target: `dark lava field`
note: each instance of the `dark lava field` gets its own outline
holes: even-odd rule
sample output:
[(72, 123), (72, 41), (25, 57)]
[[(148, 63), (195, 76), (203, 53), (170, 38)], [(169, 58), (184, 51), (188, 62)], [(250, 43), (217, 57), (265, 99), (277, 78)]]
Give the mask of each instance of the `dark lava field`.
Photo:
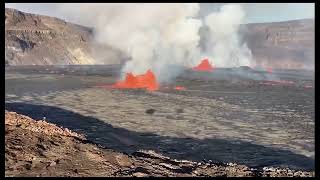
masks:
[[(120, 66), (29, 66), (17, 67), (6, 67), (5, 82), (5, 105), (7, 110), (30, 116), (35, 119), (45, 119), (49, 122), (62, 126), (83, 134), (96, 143), (109, 148), (130, 154), (140, 149), (156, 150), (170, 157), (197, 161), (206, 160), (211, 160), (215, 162), (233, 162), (253, 167), (273, 166), (288, 167), (296, 169), (314, 169), (314, 72), (299, 70), (275, 70), (271, 73), (255, 70), (245, 67), (229, 69), (218, 68), (211, 73), (182, 70), (180, 75), (169, 82), (160, 84), (160, 90), (151, 92), (143, 90), (127, 89), (112, 89), (108, 86), (114, 83), (119, 78)], [(174, 86), (183, 86), (186, 90), (175, 90)]]

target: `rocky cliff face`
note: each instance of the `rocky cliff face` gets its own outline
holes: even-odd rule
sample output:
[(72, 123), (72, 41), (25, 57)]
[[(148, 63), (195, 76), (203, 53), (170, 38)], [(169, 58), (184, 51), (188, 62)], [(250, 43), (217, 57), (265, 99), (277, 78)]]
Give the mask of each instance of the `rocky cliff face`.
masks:
[[(60, 19), (56, 18), (25, 13), (12, 9), (6, 8), (5, 15), (5, 65), (45, 65), (68, 64), (118, 64), (119, 60), (126, 59), (121, 56), (120, 52), (110, 47), (99, 45), (92, 43), (93, 35), (93, 30), (89, 28), (66, 22)], [(254, 58), (258, 65), (265, 67), (297, 69), (304, 68), (314, 69), (314, 20), (309, 19), (283, 22), (251, 24), (243, 25), (241, 29), (243, 37), (252, 51)], [(199, 33), (203, 35), (205, 30)]]
[[(92, 44), (93, 32), (90, 28), (66, 22), (60, 19), (52, 17), (31, 14), (18, 11), (18, 10), (6, 8), (5, 13), (5, 61), (7, 65), (45, 65), (68, 64), (94, 64), (104, 62), (115, 63), (115, 60), (118, 60), (117, 56), (119, 55), (117, 51), (111, 49), (111, 48), (100, 45)], [(108, 55), (109, 60), (99, 59), (101, 62), (97, 61), (95, 50), (101, 50), (101, 49), (105, 50), (104, 55)]]
[(248, 44), (257, 63), (263, 66), (267, 66), (277, 68), (281, 68), (298, 69), (303, 68), (314, 69), (314, 52), (315, 48), (314, 43), (314, 19), (304, 19), (302, 20), (297, 20), (282, 22), (268, 23), (264, 23), (248, 24), (243, 27), (244, 39)]

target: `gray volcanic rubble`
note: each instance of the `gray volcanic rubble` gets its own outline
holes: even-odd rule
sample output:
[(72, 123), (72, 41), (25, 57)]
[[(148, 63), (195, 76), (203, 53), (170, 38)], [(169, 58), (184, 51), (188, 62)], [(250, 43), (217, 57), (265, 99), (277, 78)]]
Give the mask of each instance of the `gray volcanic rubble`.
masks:
[(130, 155), (120, 153), (92, 144), (81, 135), (73, 132), (67, 129), (60, 128), (50, 123), (43, 121), (36, 121), (26, 116), (6, 111), (5, 116), (5, 172), (6, 176), (134, 176), (138, 177), (151, 176), (214, 176), (241, 177), (245, 176), (250, 177), (280, 177), (284, 176), (297, 177), (310, 177), (314, 176), (314, 172), (298, 171), (288, 169), (274, 168), (253, 169), (243, 165), (239, 165), (232, 163), (223, 164), (211, 162), (197, 162), (173, 159), (149, 150), (140, 150)]
[[(312, 73), (305, 71), (282, 71), (271, 73), (281, 79), (269, 81), (240, 78), (230, 72), (238, 70), (215, 69), (219, 72), (208, 73), (188, 72), (175, 80), (173, 84), (161, 85), (159, 91), (149, 92), (142, 90), (131, 90), (111, 89), (110, 85), (117, 81), (118, 73), (110, 73), (117, 66), (109, 67), (94, 66), (80, 67), (53, 67), (45, 66), (33, 68), (29, 67), (24, 68), (12, 67), (6, 68), (6, 83), (5, 87), (6, 95), (6, 109), (29, 116), (35, 119), (45, 119), (50, 122), (86, 135), (89, 140), (114, 150), (131, 154), (141, 149), (154, 150), (172, 158), (200, 162), (204, 159), (226, 163), (231, 162), (257, 168), (268, 167), (278, 167), (299, 170), (312, 170), (314, 166), (314, 82)], [(240, 70), (262, 76), (269, 73), (248, 70)], [(174, 90), (173, 86), (184, 86), (186, 90)], [(221, 73), (229, 76), (222, 78), (217, 76)]]

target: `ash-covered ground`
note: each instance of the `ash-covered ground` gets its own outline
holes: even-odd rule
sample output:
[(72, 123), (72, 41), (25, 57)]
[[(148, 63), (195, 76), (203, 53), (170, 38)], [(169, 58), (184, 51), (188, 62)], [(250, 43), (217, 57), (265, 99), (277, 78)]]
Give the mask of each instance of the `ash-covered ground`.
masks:
[[(276, 166), (309, 170), (314, 168), (314, 73), (306, 71), (275, 70), (271, 73), (257, 71), (247, 68), (223, 69), (217, 69), (212, 73), (205, 73), (186, 71), (169, 84), (163, 84), (159, 91), (150, 92), (142, 90), (125, 90), (104, 88), (100, 85), (109, 85), (115, 82), (119, 75), (120, 67), (116, 66), (31, 66), (27, 67), (7, 67), (5, 77), (6, 109), (29, 116), (35, 119), (45, 119), (50, 122), (73, 130), (86, 135), (88, 139), (112, 149), (127, 153), (131, 153), (141, 149), (154, 150), (173, 158), (199, 161), (204, 160), (211, 160), (215, 162), (233, 162), (253, 167)], [(184, 86), (187, 90), (181, 91), (174, 90), (173, 86)]]

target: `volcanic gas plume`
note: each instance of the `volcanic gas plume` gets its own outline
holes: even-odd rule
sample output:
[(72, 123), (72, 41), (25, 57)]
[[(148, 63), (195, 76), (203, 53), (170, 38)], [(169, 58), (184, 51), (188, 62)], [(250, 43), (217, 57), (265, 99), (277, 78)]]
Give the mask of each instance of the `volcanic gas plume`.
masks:
[[(113, 4), (89, 4), (85, 6), (70, 4), (64, 4), (61, 8), (63, 14), (76, 22), (89, 25), (94, 28), (95, 41), (99, 43), (105, 44), (119, 50), (129, 59), (123, 66), (120, 79), (124, 81), (126, 73), (143, 74), (150, 68), (160, 83), (172, 80), (179, 74), (178, 69), (171, 69), (167, 67), (172, 65), (190, 68), (199, 64), (199, 59), (204, 56), (212, 57), (215, 61), (215, 66), (220, 67), (246, 65), (251, 65), (251, 51), (241, 39), (239, 33), (239, 26), (243, 22), (245, 15), (241, 5), (236, 5), (230, 4), (222, 6), (219, 11), (213, 12), (205, 17), (199, 17), (198, 15), (201, 10), (198, 3), (164, 4), (150, 4), (146, 3), (136, 4), (124, 4), (117, 3)], [(199, 28), (207, 25), (209, 29), (209, 37), (204, 37), (207, 50), (203, 51), (200, 50), (200, 41)], [(78, 14), (86, 14), (82, 17)]]
[(228, 4), (221, 7), (219, 11), (212, 13), (205, 17), (204, 22), (204, 26), (208, 27), (209, 33), (202, 39), (205, 39), (203, 43), (205, 51), (201, 53), (204, 55), (215, 60), (216, 67), (230, 67), (249, 66), (253, 65), (252, 55), (251, 51), (243, 40), (241, 36), (240, 29), (240, 25), (244, 23), (246, 13), (240, 4)]
[(195, 71), (205, 71), (210, 72), (214, 70), (214, 68), (210, 63), (208, 59), (206, 58), (207, 59), (203, 59), (199, 65), (193, 68), (191, 68)]
[(159, 85), (158, 84), (156, 78), (154, 74), (151, 70), (148, 70), (145, 74), (139, 75), (136, 76), (131, 73), (127, 73), (126, 76), (125, 80), (121, 81), (118, 82), (113, 85), (112, 84), (112, 88), (129, 89), (135, 89), (139, 88), (146, 89), (150, 91), (158, 90)]

